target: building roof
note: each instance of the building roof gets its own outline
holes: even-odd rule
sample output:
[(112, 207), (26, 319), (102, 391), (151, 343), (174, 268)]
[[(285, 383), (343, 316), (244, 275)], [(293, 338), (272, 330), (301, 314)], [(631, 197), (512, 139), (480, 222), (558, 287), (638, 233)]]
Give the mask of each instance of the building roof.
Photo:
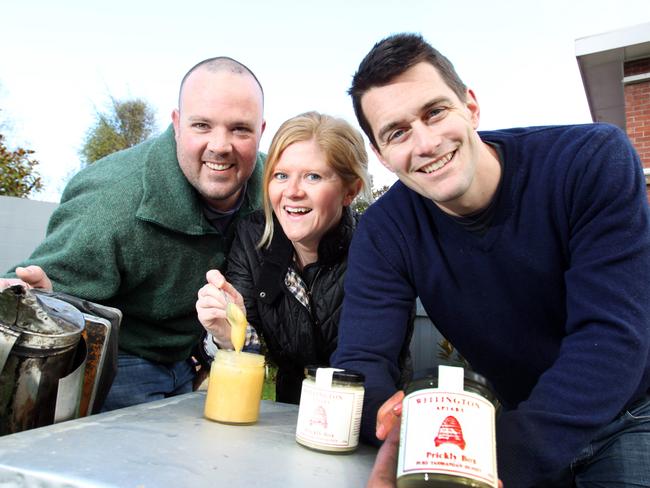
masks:
[(624, 80), (624, 62), (650, 57), (650, 22), (639, 25), (591, 36), (580, 38), (575, 41), (575, 51), (593, 122), (608, 122), (625, 129), (624, 83), (629, 80)]

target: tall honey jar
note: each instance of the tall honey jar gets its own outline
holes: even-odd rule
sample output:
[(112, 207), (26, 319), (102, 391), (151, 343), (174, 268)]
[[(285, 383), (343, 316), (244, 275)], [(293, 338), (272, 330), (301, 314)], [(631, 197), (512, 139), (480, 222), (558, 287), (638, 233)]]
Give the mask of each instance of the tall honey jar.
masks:
[(406, 389), (402, 407), (399, 454), (397, 472), (397, 487), (402, 488), (433, 487), (454, 488), (458, 487), (495, 488), (499, 485), (496, 466), (495, 411), (496, 399), (485, 378), (474, 372), (451, 366), (441, 366), (436, 370), (427, 370), (416, 376)]

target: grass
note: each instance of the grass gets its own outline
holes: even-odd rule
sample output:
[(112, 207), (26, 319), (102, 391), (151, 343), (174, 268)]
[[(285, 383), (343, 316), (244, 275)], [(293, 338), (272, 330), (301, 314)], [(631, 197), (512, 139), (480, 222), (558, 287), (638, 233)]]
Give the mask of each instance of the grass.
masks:
[(274, 366), (266, 365), (266, 373), (263, 387), (262, 396), (262, 400), (271, 400), (275, 401), (275, 381), (277, 370)]

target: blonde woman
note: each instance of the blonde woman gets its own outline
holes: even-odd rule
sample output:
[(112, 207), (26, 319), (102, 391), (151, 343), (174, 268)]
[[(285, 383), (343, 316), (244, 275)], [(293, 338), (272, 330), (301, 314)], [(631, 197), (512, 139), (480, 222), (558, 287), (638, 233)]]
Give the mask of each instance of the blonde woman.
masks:
[(359, 192), (368, 188), (367, 153), (360, 133), (344, 120), (314, 112), (309, 112), (287, 120), (279, 129), (272, 140), (263, 177), (264, 210), (253, 214), (238, 224), (236, 237), (228, 257), (226, 277), (216, 270), (207, 272), (207, 283), (200, 291), (196, 306), (199, 320), (220, 348), (232, 348), (229, 337), (230, 329), (225, 319), (226, 294), (246, 312), (248, 321), (263, 338), (269, 359), (277, 365), (276, 401), (298, 404), (304, 367), (309, 364), (326, 365), (337, 344), (338, 324), (343, 294), (343, 278), (346, 270), (348, 249), (357, 219), (349, 207)]

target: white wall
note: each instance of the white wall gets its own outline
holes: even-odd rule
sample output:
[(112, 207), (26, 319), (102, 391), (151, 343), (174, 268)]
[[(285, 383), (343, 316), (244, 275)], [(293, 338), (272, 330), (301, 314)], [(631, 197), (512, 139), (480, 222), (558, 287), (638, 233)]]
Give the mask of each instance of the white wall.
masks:
[(47, 224), (52, 213), (58, 204), (49, 202), (43, 202), (21, 198), (0, 196), (0, 274), (3, 274), (22, 260), (26, 259), (45, 236)]

